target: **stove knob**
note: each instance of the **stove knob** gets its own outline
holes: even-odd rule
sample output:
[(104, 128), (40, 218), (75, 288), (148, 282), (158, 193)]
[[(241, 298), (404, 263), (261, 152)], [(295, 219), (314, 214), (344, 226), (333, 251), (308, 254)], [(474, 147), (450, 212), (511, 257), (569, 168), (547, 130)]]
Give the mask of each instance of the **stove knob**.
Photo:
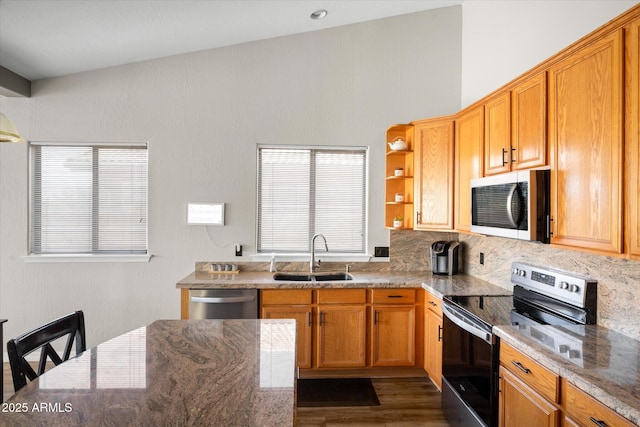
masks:
[(569, 358), (580, 358), (580, 351), (578, 350), (569, 350), (568, 355)]
[(568, 289), (569, 285), (567, 282), (563, 281), (561, 281), (559, 287), (564, 290), (564, 289)]
[(526, 271), (524, 270), (519, 270), (518, 275), (522, 277), (526, 277)]
[(519, 269), (517, 268), (513, 268), (512, 273), (514, 275), (519, 275)]
[(570, 286), (569, 291), (572, 292), (578, 292), (580, 288), (579, 289), (578, 285), (573, 284), (571, 285)]
[(558, 350), (561, 353), (565, 353), (569, 352), (570, 349), (568, 345), (562, 344), (563, 345), (559, 345)]

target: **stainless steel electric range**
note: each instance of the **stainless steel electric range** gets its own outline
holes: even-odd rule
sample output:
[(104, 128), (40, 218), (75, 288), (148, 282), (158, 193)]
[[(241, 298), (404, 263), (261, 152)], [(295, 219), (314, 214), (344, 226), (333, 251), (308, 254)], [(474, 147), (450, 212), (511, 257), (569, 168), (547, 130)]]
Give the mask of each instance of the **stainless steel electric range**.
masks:
[(513, 295), (491, 296), (445, 296), (443, 300), (443, 382), (442, 407), (449, 421), (453, 426), (498, 426), (498, 384), (499, 340), (492, 332), (493, 325), (522, 325), (534, 338), (547, 345), (551, 349), (579, 364), (582, 356), (581, 342), (574, 330), (561, 331), (553, 336), (538, 329), (534, 325), (583, 325), (596, 323), (597, 303), (597, 281), (567, 272), (520, 263), (512, 263), (511, 281), (514, 286)]

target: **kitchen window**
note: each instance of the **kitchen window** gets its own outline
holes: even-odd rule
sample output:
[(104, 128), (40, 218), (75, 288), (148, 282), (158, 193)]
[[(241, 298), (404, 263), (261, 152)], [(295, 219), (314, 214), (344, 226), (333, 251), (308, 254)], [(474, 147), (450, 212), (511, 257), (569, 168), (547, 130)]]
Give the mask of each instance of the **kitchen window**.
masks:
[(261, 253), (291, 253), (310, 252), (310, 238), (317, 233), (325, 235), (330, 253), (351, 253), (364, 254), (366, 249), (367, 195), (367, 147), (303, 147), (281, 146), (258, 146), (258, 206), (257, 251)]
[(147, 194), (148, 180), (147, 143), (131, 144), (104, 143), (100, 144), (31, 142), (30, 147), (30, 255), (136, 255), (147, 254)]

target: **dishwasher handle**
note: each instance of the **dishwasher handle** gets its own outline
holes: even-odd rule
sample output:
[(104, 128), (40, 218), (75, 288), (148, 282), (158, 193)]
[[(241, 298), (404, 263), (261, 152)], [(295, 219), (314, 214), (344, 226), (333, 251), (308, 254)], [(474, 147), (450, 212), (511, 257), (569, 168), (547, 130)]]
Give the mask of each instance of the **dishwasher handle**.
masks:
[(235, 303), (239, 303), (250, 302), (255, 301), (255, 297), (251, 295), (249, 296), (227, 297), (203, 297), (191, 296), (190, 299), (192, 302), (196, 302), (214, 304)]

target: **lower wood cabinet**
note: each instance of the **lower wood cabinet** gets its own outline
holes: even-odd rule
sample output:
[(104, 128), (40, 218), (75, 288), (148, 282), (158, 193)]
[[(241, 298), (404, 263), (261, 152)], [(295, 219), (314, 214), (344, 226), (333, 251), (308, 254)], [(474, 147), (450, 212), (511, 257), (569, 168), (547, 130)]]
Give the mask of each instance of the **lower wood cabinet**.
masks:
[(599, 426), (616, 426), (623, 427), (635, 425), (610, 409), (586, 393), (578, 389), (563, 378), (562, 383), (562, 392), (565, 411), (565, 426), (574, 426), (590, 425)]
[(560, 426), (616, 426), (625, 427), (635, 425), (613, 411), (597, 400), (539, 364), (503, 341), (500, 346), (499, 425), (503, 427), (531, 425), (555, 427)]
[(559, 426), (560, 418), (560, 411), (557, 406), (546, 399), (519, 379), (503, 366), (500, 366), (499, 421), (500, 427), (518, 426), (555, 427)]
[(442, 350), (443, 346), (442, 335), (442, 311), (441, 306), (442, 300), (425, 290), (425, 302), (424, 313), (425, 322), (424, 361), (424, 368), (438, 389), (442, 390)]
[(366, 306), (362, 305), (318, 305), (318, 312), (316, 350), (316, 368), (358, 368), (365, 367), (366, 363)]
[(415, 366), (415, 344), (416, 340), (415, 327), (416, 310), (415, 303), (415, 289), (373, 289), (372, 294), (371, 337), (371, 366)]
[(261, 290), (261, 318), (291, 318), (297, 320), (297, 361), (300, 368), (330, 369), (334, 368), (409, 367), (416, 365), (416, 289), (277, 289), (279, 290)]
[(261, 297), (262, 301), (261, 318), (270, 319), (295, 319), (297, 324), (297, 343), (296, 347), (297, 355), (297, 366), (301, 368), (311, 368), (312, 364), (312, 328), (313, 322), (312, 291), (308, 289), (274, 290), (262, 291)]

